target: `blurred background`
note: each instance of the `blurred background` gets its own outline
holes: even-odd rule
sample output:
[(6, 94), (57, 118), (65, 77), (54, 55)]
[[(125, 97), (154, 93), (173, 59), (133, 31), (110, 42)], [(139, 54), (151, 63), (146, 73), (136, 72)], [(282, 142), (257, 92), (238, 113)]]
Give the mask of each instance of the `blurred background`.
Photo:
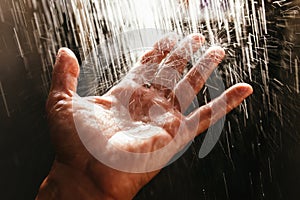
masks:
[[(283, 0), (279, 1), (261, 0), (187, 0), (183, 1), (175, 0), (98, 0), (0, 0), (0, 147), (0, 199), (34, 199), (41, 183), (48, 173), (54, 158), (54, 152), (49, 137), (44, 107), (51, 81), (51, 73), (57, 50), (64, 45), (75, 51), (81, 65), (81, 73), (78, 89), (79, 95), (101, 95), (119, 81), (131, 67), (138, 55), (149, 46), (139, 49), (131, 49), (127, 39), (120, 36), (125, 33), (144, 33), (148, 30), (160, 32), (175, 32), (183, 37), (193, 32), (199, 32), (206, 36), (207, 42), (191, 62), (192, 64), (209, 46), (217, 44), (223, 46), (226, 52), (226, 58), (215, 73), (220, 74), (226, 87), (238, 82), (247, 82), (253, 86), (254, 94), (241, 105), (227, 116), (221, 137), (212, 151), (204, 158), (200, 159), (198, 155), (205, 133), (196, 138), (183, 156), (165, 169), (137, 194), (136, 199), (203, 199), (207, 200), (240, 199), (300, 199), (300, 96), (299, 92), (300, 34), (300, 0)], [(211, 98), (206, 87), (197, 96), (201, 105)], [(138, 36), (127, 34), (128, 38)]]

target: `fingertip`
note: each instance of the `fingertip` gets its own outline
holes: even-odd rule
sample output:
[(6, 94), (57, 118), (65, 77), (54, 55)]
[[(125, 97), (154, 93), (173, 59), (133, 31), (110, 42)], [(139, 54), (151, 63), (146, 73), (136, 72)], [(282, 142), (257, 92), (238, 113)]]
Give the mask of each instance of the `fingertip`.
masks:
[(222, 60), (225, 56), (225, 51), (222, 47), (218, 46), (213, 46), (209, 48), (207, 52), (209, 57), (212, 59), (213, 59), (217, 62), (221, 62)]
[(73, 51), (66, 47), (63, 47), (59, 49), (58, 52), (58, 56), (63, 55), (67, 55), (71, 57), (76, 58), (75, 53), (74, 55)]
[(183, 39), (181, 44), (186, 48), (190, 49), (190, 47), (192, 47), (192, 51), (193, 53), (199, 50), (199, 48), (203, 45), (205, 41), (205, 37), (202, 35), (198, 33), (193, 33), (189, 35), (184, 39), (184, 41)]
[(189, 37), (193, 39), (193, 41), (199, 43), (200, 45), (204, 43), (205, 42), (205, 38), (202, 34), (198, 33), (192, 33), (194, 34), (190, 34)]
[(54, 72), (59, 73), (71, 73), (73, 76), (78, 77), (79, 73), (79, 66), (78, 61), (74, 53), (69, 49), (65, 47), (61, 48), (60, 48), (57, 54), (56, 61), (56, 62), (54, 66)]
[(203, 44), (205, 40), (204, 36), (198, 33), (192, 33), (194, 34), (190, 34), (179, 42), (177, 46), (173, 52), (173, 54), (169, 60), (173, 62), (173, 61), (178, 59), (180, 58), (188, 60), (190, 60), (191, 56), (196, 52), (199, 50), (199, 49)]
[(158, 64), (171, 52), (176, 45), (178, 41), (179, 37), (176, 33), (169, 33), (165, 35), (159, 40), (154, 44), (153, 49), (145, 53), (141, 58), (141, 64), (157, 63)]
[(233, 86), (234, 88), (240, 95), (248, 97), (246, 96), (248, 96), (252, 94), (253, 93), (253, 89), (252, 86), (246, 83), (238, 83)]
[(169, 52), (174, 48), (178, 41), (179, 40), (179, 36), (175, 33), (169, 33), (167, 34), (160, 39), (156, 44), (155, 42), (154, 49), (155, 49), (159, 51), (160, 52)]

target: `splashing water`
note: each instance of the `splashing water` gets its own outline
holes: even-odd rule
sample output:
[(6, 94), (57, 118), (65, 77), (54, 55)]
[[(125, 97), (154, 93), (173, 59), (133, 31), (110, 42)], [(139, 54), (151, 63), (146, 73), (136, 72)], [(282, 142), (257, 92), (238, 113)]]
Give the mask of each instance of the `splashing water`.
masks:
[[(197, 0), (181, 2), (174, 0), (167, 0), (163, 1), (155, 0), (150, 1), (128, 0), (99, 1), (95, 0), (84, 1), (80, 0), (46, 1), (27, 0), (29, 1), (13, 1), (11, 10), (15, 24), (14, 37), (19, 49), (20, 56), (26, 61), (26, 53), (32, 51), (34, 44), (40, 53), (44, 72), (41, 76), (44, 81), (45, 93), (47, 93), (50, 80), (50, 72), (54, 62), (57, 49), (62, 46), (67, 46), (76, 51), (77, 55), (83, 60), (89, 57), (91, 52), (97, 55), (92, 56), (94, 66), (83, 65), (83, 71), (89, 71), (85, 68), (92, 68), (93, 74), (86, 75), (96, 77), (99, 88), (89, 88), (91, 93), (101, 94), (117, 82), (128, 71), (128, 67), (136, 60), (128, 55), (122, 55), (122, 50), (128, 48), (125, 39), (118, 37), (121, 33), (146, 29), (172, 31), (182, 35), (198, 32), (206, 36), (208, 46), (216, 44), (223, 46), (227, 52), (227, 57), (221, 68), (227, 86), (243, 81), (257, 83), (259, 88), (263, 91), (262, 102), (265, 111), (274, 111), (282, 120), (282, 108), (274, 90), (270, 90), (270, 84), (276, 89), (281, 91), (283, 87), (288, 87), (291, 93), (299, 93), (298, 63), (299, 57), (293, 53), (293, 44), (285, 44), (283, 54), (290, 56), (286, 66), (293, 77), (294, 82), (291, 86), (286, 86), (278, 77), (270, 78), (270, 56), (275, 49), (282, 48), (282, 44), (271, 34), (275, 26), (285, 28), (288, 24), (287, 19), (297, 19), (299, 12), (299, 6), (291, 6), (278, 15), (284, 22), (280, 24), (265, 17), (268, 11), (273, 12), (276, 6), (286, 7), (292, 2), (286, 1), (277, 1), (270, 3), (265, 1), (227, 0), (221, 0), (201, 1)], [(103, 52), (106, 65), (113, 64), (107, 68), (98, 60), (99, 54)], [(246, 102), (241, 106), (246, 119), (249, 115)], [(25, 10), (32, 10), (32, 18), (26, 20)], [(106, 44), (105, 49), (99, 52), (99, 44)], [(118, 61), (113, 58), (113, 54), (118, 54)], [(31, 41), (30, 34), (33, 34), (35, 41)], [(111, 38), (112, 42), (107, 45), (107, 40)], [(26, 70), (30, 73), (28, 65)]]
[[(218, 44), (223, 46), (227, 51), (230, 61), (226, 67), (230, 84), (246, 79), (253, 82), (252, 73), (253, 69), (260, 68), (264, 90), (269, 94), (269, 67), (268, 48), (271, 44), (267, 44), (268, 32), (266, 14), (265, 1), (236, 1), (230, 0), (198, 1), (188, 1), (189, 6), (173, 0), (162, 1), (140, 1), (136, 0), (126, 1), (117, 0), (109, 1), (82, 1), (78, 0), (58, 1), (31, 1), (22, 2), (12, 1), (12, 12), (14, 17), (15, 29), (15, 37), (22, 59), (26, 52), (31, 50), (34, 43), (39, 50), (44, 64), (44, 72), (43, 77), (45, 81), (49, 79), (49, 68), (53, 63), (57, 48), (61, 46), (69, 46), (77, 51), (83, 61), (91, 51), (96, 50), (100, 43), (104, 43), (110, 37), (117, 36), (122, 32), (148, 28), (153, 28), (160, 30), (173, 31), (185, 35), (195, 32), (199, 32), (207, 36), (209, 45)], [(286, 11), (283, 15), (295, 18), (299, 11), (299, 7), (295, 6)], [(297, 58), (290, 59), (290, 72), (298, 72)], [(29, 7), (33, 12), (33, 18), (29, 21), (24, 15), (25, 7)], [(29, 33), (25, 28), (33, 29), (35, 41), (30, 41)], [(299, 93), (298, 73), (293, 73), (296, 75), (294, 87)], [(286, 6), (287, 1), (275, 1), (272, 5)], [(97, 66), (99, 78), (103, 73), (101, 66)], [(237, 52), (238, 47), (242, 47), (242, 52)], [(274, 24), (278, 26), (284, 26), (287, 24)], [(126, 41), (121, 41), (122, 45), (126, 45)], [(265, 100), (270, 104), (270, 97)], [(25, 41), (20, 45), (20, 40)], [(107, 89), (112, 85), (106, 85)], [(280, 81), (276, 80), (279, 85)]]

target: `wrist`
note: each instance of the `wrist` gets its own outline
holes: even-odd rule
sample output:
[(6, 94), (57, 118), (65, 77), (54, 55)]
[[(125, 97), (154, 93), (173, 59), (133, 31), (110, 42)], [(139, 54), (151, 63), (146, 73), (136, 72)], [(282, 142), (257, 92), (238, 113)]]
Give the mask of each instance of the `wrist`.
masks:
[(57, 199), (55, 200), (64, 199), (70, 199), (74, 200), (79, 199), (88, 199), (95, 200), (112, 199), (109, 197), (104, 195), (102, 191), (94, 184), (92, 180), (79, 170), (72, 168), (64, 164), (55, 161), (49, 174), (43, 182), (40, 187), (36, 200), (46, 200)]

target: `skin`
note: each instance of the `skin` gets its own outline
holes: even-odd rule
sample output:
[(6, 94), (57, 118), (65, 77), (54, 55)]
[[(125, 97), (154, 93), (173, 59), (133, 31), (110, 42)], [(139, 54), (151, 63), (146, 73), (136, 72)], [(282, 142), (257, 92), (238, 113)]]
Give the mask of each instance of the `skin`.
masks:
[[(46, 108), (52, 141), (56, 151), (56, 157), (51, 170), (49, 174), (41, 185), (36, 200), (53, 199), (132, 199), (141, 188), (150, 181), (169, 160), (190, 141), (227, 113), (237, 106), (248, 96), (253, 92), (250, 85), (243, 83), (237, 84), (226, 90), (222, 95), (211, 102), (197, 109), (187, 116), (182, 114), (193, 100), (209, 76), (226, 54), (221, 47), (211, 47), (186, 75), (181, 76), (187, 63), (204, 42), (204, 37), (199, 34), (192, 34), (179, 43), (174, 35), (163, 38), (154, 45), (153, 49), (145, 53), (124, 79), (104, 96), (80, 97), (76, 94), (77, 80), (79, 73), (78, 61), (73, 53), (67, 48), (60, 48), (53, 71), (52, 84), (47, 103)], [(129, 170), (122, 170), (108, 165), (92, 155), (82, 140), (85, 136), (90, 137), (90, 148), (97, 147), (101, 153), (113, 163), (117, 163), (120, 152), (145, 153), (155, 152), (168, 146), (167, 152), (157, 153), (155, 157), (140, 158), (129, 163), (121, 163), (120, 167), (127, 165)], [(148, 125), (152, 128), (137, 133), (148, 136), (142, 138), (126, 133), (135, 128), (141, 128)], [(122, 106), (126, 108), (129, 115), (125, 117), (118, 113)], [(129, 169), (145, 169), (152, 169), (137, 172)], [(160, 165), (156, 166), (154, 161), (159, 161)], [(123, 101), (128, 98), (128, 105)], [(122, 120), (122, 125), (118, 122)]]

